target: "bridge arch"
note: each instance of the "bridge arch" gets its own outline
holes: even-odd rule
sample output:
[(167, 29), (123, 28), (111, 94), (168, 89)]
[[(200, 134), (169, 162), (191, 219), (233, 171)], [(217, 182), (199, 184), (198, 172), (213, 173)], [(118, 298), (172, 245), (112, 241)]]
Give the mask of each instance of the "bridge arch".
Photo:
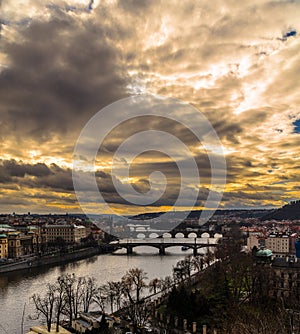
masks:
[(167, 238), (165, 239), (161, 238), (145, 239), (144, 234), (140, 233), (139, 235), (140, 239), (129, 239), (119, 240), (115, 245), (119, 248), (124, 248), (127, 250), (127, 254), (132, 254), (135, 247), (144, 246), (154, 247), (159, 250), (159, 254), (164, 255), (167, 248), (175, 246), (185, 246), (192, 249), (195, 256), (199, 250), (204, 247), (213, 247), (217, 246), (217, 241), (210, 245), (205, 241), (198, 239), (193, 240), (192, 238), (188, 239), (189, 238), (179, 238), (181, 233), (178, 233), (177, 238)]
[(153, 232), (151, 234), (150, 232), (149, 238), (158, 238), (159, 236), (157, 233)]
[(172, 234), (167, 232), (165, 233), (163, 233), (162, 237), (165, 238), (172, 238)]
[(197, 234), (195, 232), (191, 232), (186, 236), (189, 238), (197, 238)]
[(184, 238), (185, 237), (183, 233), (179, 232), (175, 234), (175, 238)]
[(214, 234), (214, 238), (222, 238), (222, 234), (216, 233)]
[(209, 238), (210, 237), (209, 233), (206, 232), (201, 234), (201, 238)]
[(147, 236), (143, 233), (138, 233), (137, 235), (137, 239), (145, 239), (146, 237)]

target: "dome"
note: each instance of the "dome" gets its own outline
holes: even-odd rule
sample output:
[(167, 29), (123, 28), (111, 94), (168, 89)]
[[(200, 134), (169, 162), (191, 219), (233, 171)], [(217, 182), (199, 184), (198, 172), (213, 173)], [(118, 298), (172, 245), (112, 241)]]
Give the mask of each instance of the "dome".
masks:
[(269, 257), (273, 255), (271, 250), (269, 249), (260, 249), (256, 254), (257, 257)]
[(0, 239), (5, 238), (7, 238), (7, 235), (5, 234), (0, 234)]

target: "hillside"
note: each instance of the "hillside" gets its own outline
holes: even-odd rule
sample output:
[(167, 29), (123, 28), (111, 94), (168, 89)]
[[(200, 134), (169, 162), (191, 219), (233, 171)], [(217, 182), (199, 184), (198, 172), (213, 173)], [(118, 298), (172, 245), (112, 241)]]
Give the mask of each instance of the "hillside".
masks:
[(271, 212), (267, 214), (262, 217), (262, 220), (300, 220), (300, 200), (298, 200), (290, 203), (286, 205), (281, 208), (274, 210)]
[[(259, 218), (265, 215), (270, 212), (270, 210), (262, 209), (254, 209), (250, 210), (244, 209), (224, 209), (222, 210), (216, 210), (213, 215), (212, 219), (217, 216), (231, 217), (250, 218), (255, 218), (253, 217)], [(130, 218), (137, 220), (143, 220), (154, 219), (159, 217), (166, 212), (153, 212), (151, 213), (145, 213), (133, 216)], [(198, 219), (200, 216), (202, 211), (200, 210), (194, 210), (189, 212), (181, 211), (175, 211), (171, 213), (174, 217), (175, 218), (185, 213), (189, 219)]]

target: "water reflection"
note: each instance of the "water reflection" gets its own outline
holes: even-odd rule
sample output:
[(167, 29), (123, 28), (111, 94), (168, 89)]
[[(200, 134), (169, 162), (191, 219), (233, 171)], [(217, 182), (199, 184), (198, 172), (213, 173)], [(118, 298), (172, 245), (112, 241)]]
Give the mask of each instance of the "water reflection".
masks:
[(78, 276), (92, 276), (96, 278), (98, 284), (103, 284), (111, 280), (119, 280), (125, 273), (128, 269), (137, 267), (145, 270), (149, 280), (155, 277), (162, 278), (171, 274), (173, 265), (186, 255), (191, 253), (191, 250), (182, 252), (180, 247), (174, 247), (168, 248), (165, 256), (159, 255), (156, 249), (149, 247), (138, 247), (132, 255), (128, 256), (125, 250), (119, 250), (114, 254), (108, 254), (91, 257), (91, 258), (59, 266), (50, 266), (43, 268), (32, 268), (26, 271), (10, 273), (4, 275), (0, 275), (0, 300), (1, 304), (0, 315), (0, 333), (19, 334), (20, 332), (23, 309), (26, 302), (25, 311), (24, 332), (29, 331), (29, 326), (37, 323), (37, 321), (30, 320), (29, 316), (34, 314), (34, 309), (30, 301), (30, 297), (35, 293), (42, 293), (46, 284), (54, 282), (58, 276), (69, 273), (74, 273)]

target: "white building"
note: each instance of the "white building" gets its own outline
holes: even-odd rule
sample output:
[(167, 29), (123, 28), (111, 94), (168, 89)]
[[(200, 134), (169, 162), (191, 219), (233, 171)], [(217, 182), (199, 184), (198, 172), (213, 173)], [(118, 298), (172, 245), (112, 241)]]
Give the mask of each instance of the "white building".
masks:
[(267, 238), (266, 237), (265, 244), (266, 248), (270, 249), (273, 253), (282, 254), (289, 254), (290, 252), (290, 244), (289, 237), (286, 235), (279, 236), (272, 234)]

